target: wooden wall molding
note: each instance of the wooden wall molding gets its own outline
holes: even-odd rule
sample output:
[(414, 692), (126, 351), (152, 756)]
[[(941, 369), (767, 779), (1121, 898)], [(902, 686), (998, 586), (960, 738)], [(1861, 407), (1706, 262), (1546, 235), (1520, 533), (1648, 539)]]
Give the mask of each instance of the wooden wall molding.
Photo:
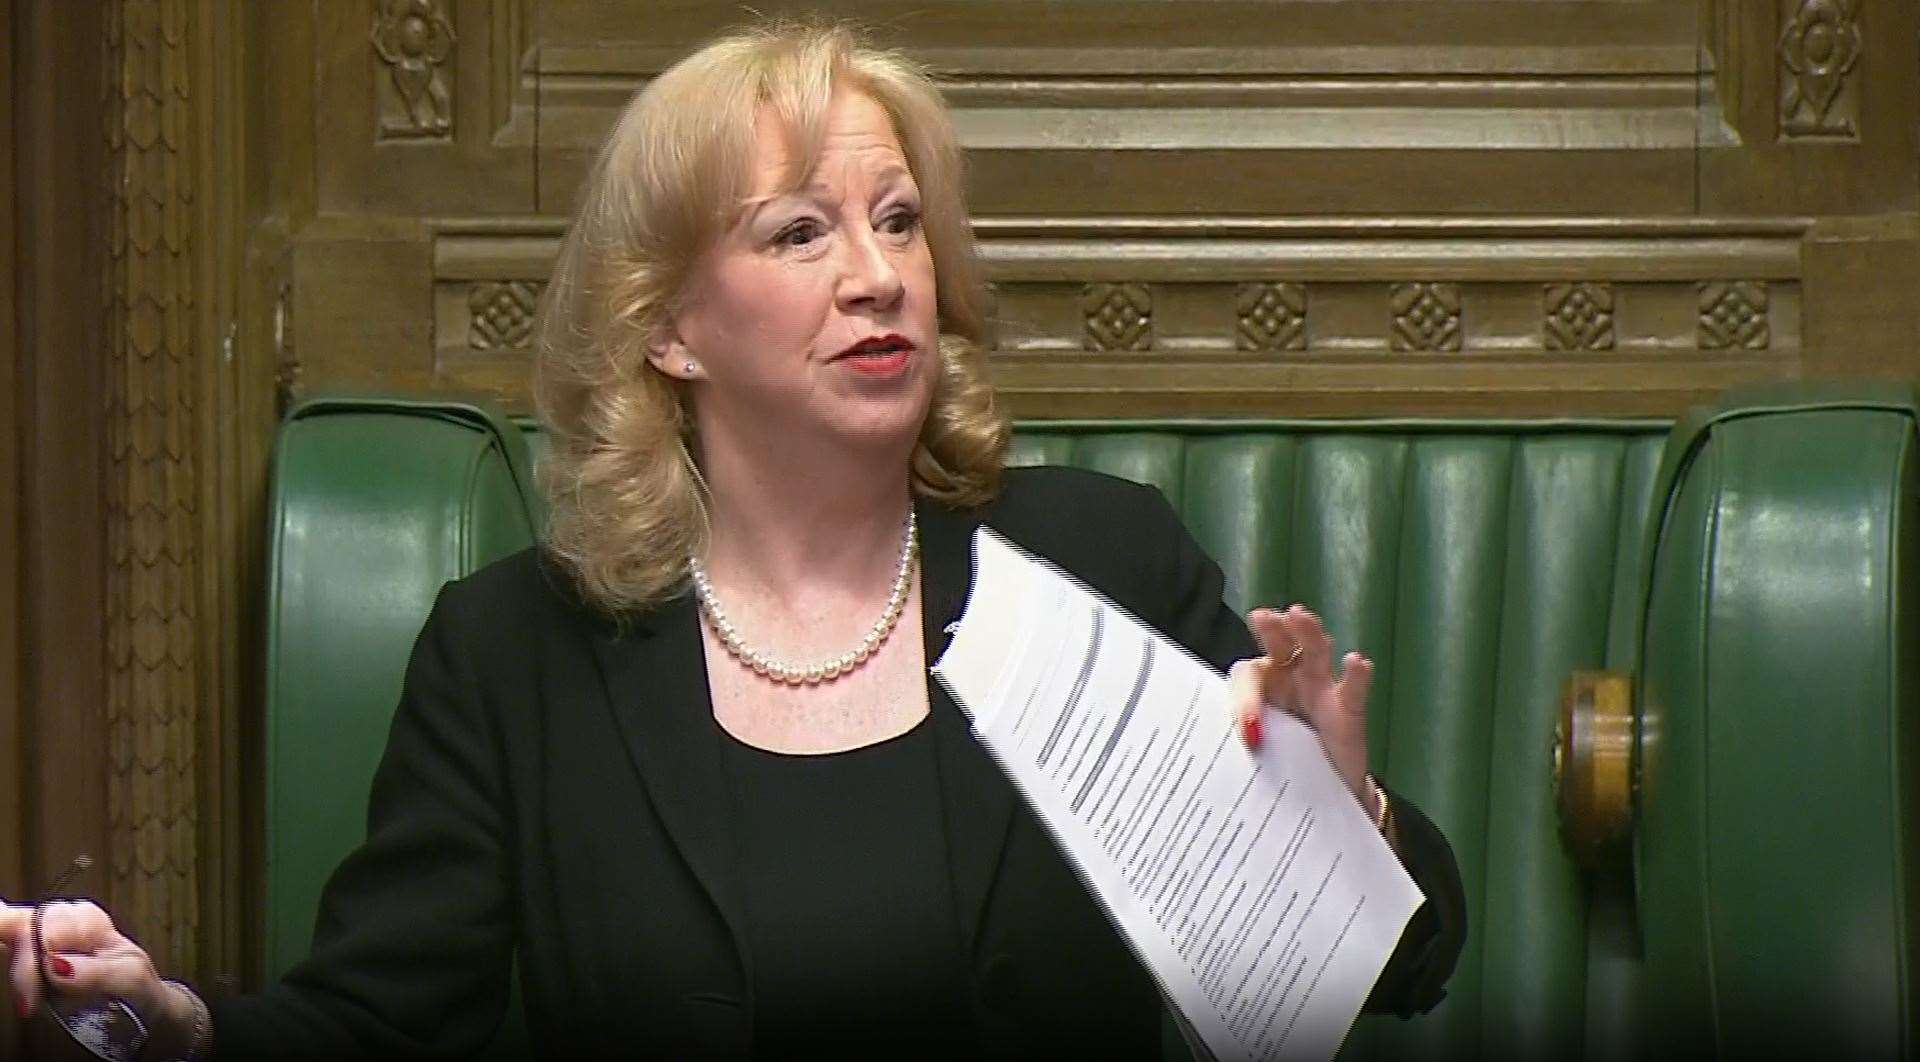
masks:
[(201, 382), (196, 368), (198, 295), (194, 89), (190, 52), (198, 10), (187, 0), (111, 0), (107, 7), (107, 158), (112, 229), (107, 254), (108, 427), (107, 586), (109, 896), (117, 917), (170, 969), (193, 969), (198, 961), (200, 910), (200, 725), (208, 694), (201, 652), (205, 642), (201, 536)]
[[(1304, 150), (1363, 147), (1392, 152), (1440, 149), (1500, 150), (1691, 149), (1697, 142), (1704, 92), (1711, 107), (1712, 80), (1701, 78), (1691, 54), (1677, 68), (1641, 70), (1643, 55), (1608, 63), (1606, 70), (1527, 74), (1432, 75), (1219, 73), (1113, 74), (944, 74), (940, 79), (964, 146), (981, 150), (1092, 148), (1127, 150), (1227, 149)], [(649, 48), (638, 55), (609, 50), (567, 55), (584, 63), (568, 67), (543, 50), (537, 70), (544, 142), (554, 149), (590, 152), (610, 128), (620, 108), (658, 72), (629, 70), (629, 65), (650, 65), (659, 55)], [(937, 50), (917, 53), (942, 72), (954, 69)], [(1496, 70), (1521, 64), (1493, 54), (1486, 59)]]
[[(1430, 210), (1553, 212), (1691, 212), (1696, 146), (1730, 139), (1712, 77), (1701, 67), (1697, 20), (1682, 4), (1533, 1), (1517, 19), (1513, 7), (1487, 3), (1265, 2), (1059, 4), (1044, 14), (1012, 0), (934, 3), (908, 13), (837, 4), (938, 71), (972, 167), (975, 210), (1028, 213), (1084, 209), (1088, 202), (1128, 202), (1144, 210), (1314, 214), (1395, 211), (1418, 199)], [(600, 140), (630, 95), (692, 46), (740, 16), (680, 3), (659, 4), (642, 36), (588, 5), (562, 2), (544, 5), (546, 38), (529, 57), (539, 102), (539, 212), (564, 212)], [(1196, 169), (1221, 175), (1193, 183)]]
[[(1019, 355), (1054, 355), (1048, 378), (1075, 371), (1070, 352), (1129, 352), (1145, 362), (1192, 368), (1197, 358), (1252, 351), (1307, 364), (1354, 358), (1377, 360), (1388, 374), (1407, 370), (1403, 354), (1435, 352), (1474, 358), (1526, 356), (1541, 364), (1608, 351), (1619, 363), (1658, 358), (1671, 370), (1693, 363), (1720, 373), (1722, 350), (1764, 352), (1775, 374), (1792, 373), (1800, 344), (1801, 248), (1809, 223), (1801, 219), (1660, 219), (1364, 218), (1311, 220), (1153, 217), (1091, 219), (986, 217), (976, 221), (976, 236), (993, 285), (1004, 382), (1017, 387), (1034, 364)], [(559, 218), (521, 218), (505, 224), (492, 219), (440, 219), (431, 226), (436, 373), (450, 380), (497, 377), (514, 357), (526, 359), (531, 311), (565, 225)], [(1131, 396), (1133, 413), (1155, 412), (1187, 401), (1151, 390)], [(509, 387), (501, 396), (517, 409), (526, 409), (525, 387)]]
[(76, 751), (104, 763), (106, 848), (94, 852), (107, 878), (86, 887), (104, 899), (121, 926), (148, 949), (160, 969), (215, 985), (238, 973), (244, 954), (242, 775), (250, 766), (239, 722), (250, 673), (252, 542), (259, 534), (244, 484), (260, 484), (245, 436), (258, 404), (241, 396), (235, 293), (241, 285), (237, 232), (245, 150), (235, 54), (241, 0), (112, 0), (99, 8), (103, 25), (92, 45), (102, 54), (102, 240), (94, 245), (103, 278), (100, 350), (105, 385), (88, 398), (101, 407), (104, 423), (104, 735)]
[[(1916, 201), (1911, 78), (1867, 77), (1912, 58), (1915, 14), (1892, 0), (1531, 1), (1524, 9), (1491, 0), (1064, 0), (1041, 11), (1018, 0), (934, 0), (905, 12), (873, 0), (837, 0), (827, 13), (862, 21), (939, 72), (968, 155), (970, 203), (996, 295), (1000, 359), (1013, 400), (1111, 353), (1187, 371), (1200, 359), (1251, 354), (1313, 368), (1357, 360), (1391, 376), (1430, 354), (1467, 366), (1505, 357), (1550, 368), (1597, 356), (1605, 380), (1578, 391), (1597, 411), (1665, 409), (1738, 376), (1771, 378), (1804, 372), (1808, 291), (1840, 295), (1829, 274), (1806, 267), (1810, 227), (1838, 212), (1884, 219), (1905, 217)], [(633, 90), (743, 13), (693, 0), (652, 0), (644, 10), (603, 0), (433, 0), (458, 37), (449, 83), (457, 117), (447, 144), (374, 144), (369, 117), (351, 132), (318, 131), (340, 160), (319, 162), (322, 216), (294, 234), (288, 379), (311, 385), (482, 387), (524, 409), (530, 315), (591, 152)], [(404, 0), (377, 0), (352, 26), (330, 10), (318, 19), (318, 114), (371, 113), (365, 86), (384, 75), (365, 22)], [(1148, 389), (1125, 399), (1049, 390), (1046, 409), (1187, 409), (1149, 373), (1130, 376)], [(1490, 373), (1461, 385), (1484, 403), (1512, 397), (1514, 414), (1540, 408), (1534, 386)], [(1703, 374), (1698, 388), (1634, 383), (1622, 368), (1639, 360)], [(1361, 398), (1336, 389), (1313, 401), (1347, 415)], [(1861, 360), (1822, 350), (1823, 368)], [(488, 107), (481, 129), (464, 115)]]
[(488, 23), (490, 67), (488, 77), (490, 143), (496, 147), (528, 147), (533, 130), (533, 109), (538, 87), (529, 70), (531, 66), (526, 49), (526, 17), (523, 0), (495, 0), (490, 9)]

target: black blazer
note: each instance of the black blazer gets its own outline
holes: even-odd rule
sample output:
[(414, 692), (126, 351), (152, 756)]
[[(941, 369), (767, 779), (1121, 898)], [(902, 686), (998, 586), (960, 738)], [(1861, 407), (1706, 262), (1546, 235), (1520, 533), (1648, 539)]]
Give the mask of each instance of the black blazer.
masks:
[[(372, 792), (367, 837), (326, 886), (311, 957), (264, 993), (214, 1003), (214, 1038), (219, 1057), (462, 1055), (483, 1046), (500, 1020), (516, 950), (532, 1042), (554, 1056), (746, 1057), (752, 1050), (753, 1002), (722, 770), (696, 609), (687, 595), (619, 623), (583, 605), (559, 570), (531, 549), (445, 587), (420, 636)], [(939, 685), (928, 686), (975, 1023), (983, 1056), (1159, 1058), (1167, 1028), (1156, 988)], [(980, 511), (955, 511), (921, 501), (923, 627), (928, 664), (938, 659), (969, 590), (972, 533), (982, 522), (1059, 565), (1218, 667), (1257, 652), (1244, 623), (1221, 602), (1222, 578), (1157, 491), (1089, 472), (1011, 469), (999, 500)], [(1409, 1013), (1435, 1005), (1465, 937), (1460, 877), (1447, 843), (1411, 803), (1396, 797), (1403, 860), (1427, 897), (1375, 991), (1370, 1008)]]

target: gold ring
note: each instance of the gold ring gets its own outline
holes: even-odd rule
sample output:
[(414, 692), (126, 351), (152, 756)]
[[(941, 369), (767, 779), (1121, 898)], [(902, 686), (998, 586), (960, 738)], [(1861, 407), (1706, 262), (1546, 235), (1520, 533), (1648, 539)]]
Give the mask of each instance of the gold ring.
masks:
[(1296, 643), (1291, 652), (1284, 661), (1279, 662), (1277, 666), (1282, 669), (1289, 668), (1299, 661), (1304, 654), (1304, 648)]

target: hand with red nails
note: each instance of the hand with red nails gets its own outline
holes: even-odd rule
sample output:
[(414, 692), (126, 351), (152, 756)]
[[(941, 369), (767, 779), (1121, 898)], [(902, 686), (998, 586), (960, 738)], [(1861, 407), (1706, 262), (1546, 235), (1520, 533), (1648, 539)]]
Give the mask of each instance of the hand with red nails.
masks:
[[(157, 1037), (190, 1031), (199, 1003), (184, 987), (161, 980), (145, 950), (119, 932), (108, 913), (90, 902), (53, 902), (45, 904), (41, 919), (42, 942), (47, 950), (46, 963), (56, 992), (80, 1001), (114, 996), (131, 1006)], [(8, 973), (16, 1012), (25, 1019), (41, 1005), (43, 985), (31, 941), (33, 906), (0, 903), (0, 947), (8, 957)]]
[(1371, 819), (1380, 819), (1379, 795), (1369, 783), (1367, 770), (1366, 705), (1373, 678), (1373, 661), (1356, 651), (1345, 654), (1337, 679), (1332, 668), (1332, 641), (1318, 616), (1297, 603), (1282, 611), (1256, 607), (1248, 616), (1249, 626), (1267, 655), (1236, 662), (1229, 671), (1231, 701), (1247, 746), (1258, 747), (1265, 713), (1268, 709), (1290, 711), (1312, 727), (1340, 776)]

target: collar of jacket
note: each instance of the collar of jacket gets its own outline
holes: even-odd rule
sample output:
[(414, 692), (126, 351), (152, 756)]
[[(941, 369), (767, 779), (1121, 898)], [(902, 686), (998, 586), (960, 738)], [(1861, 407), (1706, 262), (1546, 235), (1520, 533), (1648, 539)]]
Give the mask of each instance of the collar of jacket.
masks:
[[(622, 622), (602, 619), (594, 643), (608, 698), (636, 769), (668, 833), (728, 924), (744, 971), (751, 968), (734, 849), (720, 735), (713, 723), (699, 617), (690, 592)], [(963, 946), (972, 956), (1014, 807), (1014, 788), (971, 731), (969, 722), (945, 689), (928, 675), (928, 696), (936, 738), (942, 795)], [(915, 507), (921, 530), (922, 627), (926, 664), (937, 662), (951, 638), (945, 629), (961, 615), (973, 577), (972, 536), (983, 520), (980, 512), (955, 510), (918, 498)]]

